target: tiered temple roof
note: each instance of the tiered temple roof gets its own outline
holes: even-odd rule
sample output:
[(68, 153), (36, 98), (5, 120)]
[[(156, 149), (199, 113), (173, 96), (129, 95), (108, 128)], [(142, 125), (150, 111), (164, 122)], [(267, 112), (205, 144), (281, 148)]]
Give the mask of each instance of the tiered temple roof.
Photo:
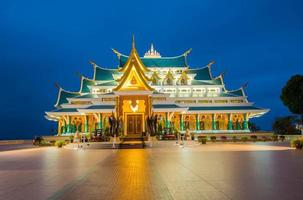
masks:
[[(95, 63), (91, 61), (94, 70), (94, 74), (92, 78), (81, 76), (81, 84), (79, 92), (73, 92), (67, 91), (61, 88), (59, 89), (57, 101), (55, 105), (57, 110), (53, 112), (77, 112), (81, 108), (72, 108), (71, 101), (91, 100), (98, 99), (102, 96), (115, 95), (115, 90), (123, 84), (127, 85), (129, 81), (141, 81), (141, 85), (147, 83), (145, 87), (151, 90), (153, 95), (163, 95), (167, 97), (171, 97), (170, 100), (165, 103), (153, 105), (153, 109), (185, 109), (189, 112), (202, 111), (224, 111), (243, 110), (241, 111), (253, 110), (257, 111), (262, 109), (253, 106), (252, 103), (249, 103), (242, 87), (235, 90), (227, 90), (224, 83), (223, 74), (216, 77), (212, 77), (211, 69), (214, 62), (211, 62), (204, 67), (196, 68), (191, 68), (187, 62), (187, 57), (191, 50), (187, 51), (181, 55), (173, 57), (161, 57), (160, 53), (155, 50), (152, 45), (150, 50), (146, 53), (144, 57), (140, 57), (134, 47), (132, 49), (131, 58), (113, 49), (118, 58), (118, 68), (106, 68), (100, 67)], [(172, 96), (169, 88), (173, 87), (181, 88), (179, 90), (191, 88), (193, 92), (203, 89), (205, 91), (219, 89), (216, 95), (198, 96)], [(208, 103), (209, 99), (220, 99), (225, 98), (239, 100), (239, 104), (214, 105), (212, 104), (199, 104), (204, 98)], [(196, 99), (197, 105), (185, 105), (174, 100), (174, 98), (183, 99)], [(84, 109), (96, 109), (105, 105), (86, 105)], [(135, 72), (137, 80), (129, 80), (132, 78), (125, 76)], [(133, 59), (137, 59), (135, 70), (133, 72)], [(164, 82), (172, 76), (169, 84)], [(115, 105), (108, 105), (112, 110)], [(101, 88), (101, 92), (94, 92), (93, 89), (97, 91)], [(184, 78), (184, 83), (179, 81)], [(156, 79), (162, 79), (158, 83)], [(169, 91), (165, 92), (166, 88)], [(264, 108), (262, 113), (265, 112)]]

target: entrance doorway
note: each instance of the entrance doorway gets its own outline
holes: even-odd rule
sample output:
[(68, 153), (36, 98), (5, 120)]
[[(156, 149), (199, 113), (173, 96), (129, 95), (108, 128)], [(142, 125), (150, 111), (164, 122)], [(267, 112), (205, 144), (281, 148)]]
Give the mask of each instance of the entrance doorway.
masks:
[(142, 114), (128, 114), (127, 117), (127, 134), (141, 134), (143, 130), (143, 121)]

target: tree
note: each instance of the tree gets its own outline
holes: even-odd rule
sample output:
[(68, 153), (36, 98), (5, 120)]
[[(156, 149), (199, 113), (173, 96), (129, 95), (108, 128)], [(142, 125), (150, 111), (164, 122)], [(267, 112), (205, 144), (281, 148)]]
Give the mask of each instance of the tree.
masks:
[(303, 123), (303, 76), (301, 75), (295, 75), (291, 77), (283, 88), (282, 91), (282, 93), (280, 97), (284, 105), (288, 107), (288, 108), (292, 113), (297, 114), (301, 116), (301, 120)]
[(275, 134), (284, 135), (300, 134), (300, 132), (299, 130), (295, 128), (295, 125), (298, 120), (296, 116), (285, 116), (287, 117), (282, 117), (276, 118), (274, 123), (273, 124), (272, 128)]

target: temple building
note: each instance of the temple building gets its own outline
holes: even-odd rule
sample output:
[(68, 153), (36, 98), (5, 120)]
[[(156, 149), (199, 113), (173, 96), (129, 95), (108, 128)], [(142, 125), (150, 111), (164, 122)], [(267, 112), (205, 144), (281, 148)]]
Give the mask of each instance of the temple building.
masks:
[(269, 110), (254, 106), (247, 98), (243, 86), (235, 90), (228, 90), (225, 86), (222, 74), (214, 78), (211, 72), (213, 61), (204, 67), (190, 67), (187, 61), (190, 50), (178, 56), (172, 57), (162, 57), (160, 53), (156, 51), (152, 45), (142, 58), (138, 55), (133, 38), (131, 53), (127, 56), (113, 49), (118, 58), (118, 66), (114, 68), (103, 68), (92, 62), (94, 73), (92, 78), (81, 76), (81, 83), (80, 90), (76, 92), (71, 92), (59, 87), (58, 95), (54, 110), (45, 113), (46, 119), (57, 121), (58, 125), (58, 135), (69, 135), (78, 131), (82, 133), (92, 132), (96, 129), (107, 129), (109, 125), (109, 116), (113, 115), (123, 123), (122, 134), (140, 134), (146, 131), (146, 118), (152, 116), (157, 116), (159, 125), (164, 128), (173, 129), (180, 132), (187, 130), (196, 133), (237, 133), (250, 132), (248, 125), (249, 119), (264, 115)]

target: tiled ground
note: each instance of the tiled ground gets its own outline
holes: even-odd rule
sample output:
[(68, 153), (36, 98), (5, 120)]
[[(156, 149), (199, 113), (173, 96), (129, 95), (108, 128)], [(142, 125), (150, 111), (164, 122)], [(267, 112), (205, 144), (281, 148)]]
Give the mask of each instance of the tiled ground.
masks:
[(51, 148), (30, 149), (0, 152), (0, 199), (184, 199), (188, 200), (197, 199), (303, 199), (303, 151), (291, 150), (281, 145), (274, 145), (270, 143), (240, 144), (217, 144), (197, 145), (193, 143), (187, 143), (183, 149), (170, 142), (154, 144), (152, 149), (116, 150), (75, 150)]

